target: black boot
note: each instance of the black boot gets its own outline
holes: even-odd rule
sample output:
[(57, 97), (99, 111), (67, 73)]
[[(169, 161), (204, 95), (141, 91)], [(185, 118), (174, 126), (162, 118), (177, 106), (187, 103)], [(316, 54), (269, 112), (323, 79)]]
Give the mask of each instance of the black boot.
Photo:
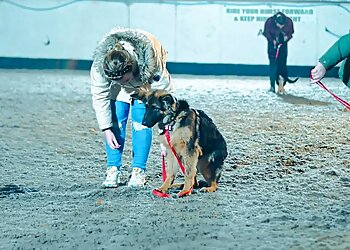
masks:
[(275, 84), (273, 83), (274, 84), (270, 83), (270, 87), (269, 91), (275, 93)]

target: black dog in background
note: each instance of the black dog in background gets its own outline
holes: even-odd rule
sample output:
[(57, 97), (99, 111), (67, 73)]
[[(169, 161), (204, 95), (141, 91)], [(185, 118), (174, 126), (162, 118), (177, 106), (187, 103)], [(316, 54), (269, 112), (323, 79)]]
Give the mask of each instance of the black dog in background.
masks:
[[(300, 78), (298, 77), (292, 80), (286, 75), (282, 75), (281, 73), (277, 72), (276, 75), (276, 83), (278, 86), (277, 94), (285, 94), (286, 92), (284, 88), (287, 82), (290, 83), (294, 83)], [(278, 67), (278, 65), (276, 66)], [(276, 69), (278, 70), (278, 68)]]
[[(171, 94), (163, 90), (150, 90), (147, 88), (141, 87), (136, 93), (132, 95), (132, 98), (141, 100), (145, 103), (146, 111), (142, 122), (143, 126), (152, 127), (157, 124), (162, 133), (159, 135), (161, 143), (167, 148), (167, 157), (166, 178), (162, 186), (157, 189), (157, 191), (166, 194), (169, 188), (183, 188), (178, 194), (179, 197), (190, 194), (193, 187), (198, 187), (196, 175), (198, 171), (204, 178), (207, 184), (200, 190), (206, 192), (215, 192), (218, 188), (218, 182), (220, 178), (224, 161), (227, 156), (227, 148), (225, 140), (211, 119), (201, 110), (190, 108), (188, 103), (184, 100), (178, 100)], [(172, 151), (171, 146), (175, 150), (185, 169), (183, 184), (173, 184), (175, 178), (179, 168), (176, 158)], [(170, 135), (170, 146), (166, 138), (166, 133)]]
[(275, 83), (277, 84), (278, 88), (277, 93), (280, 94), (284, 94), (286, 93), (284, 87), (287, 83), (294, 83), (300, 78), (291, 79), (288, 77), (287, 62), (287, 50), (286, 43), (280, 43), (277, 47), (275, 52), (276, 54), (275, 64), (273, 70), (275, 70)]

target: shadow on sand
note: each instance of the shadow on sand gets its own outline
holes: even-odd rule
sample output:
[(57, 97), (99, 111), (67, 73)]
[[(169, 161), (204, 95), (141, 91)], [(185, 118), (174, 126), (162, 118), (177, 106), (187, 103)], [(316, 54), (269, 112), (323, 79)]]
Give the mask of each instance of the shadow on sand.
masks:
[(333, 103), (316, 100), (310, 99), (289, 94), (277, 94), (283, 101), (287, 103), (301, 105), (320, 106), (325, 106), (330, 105)]

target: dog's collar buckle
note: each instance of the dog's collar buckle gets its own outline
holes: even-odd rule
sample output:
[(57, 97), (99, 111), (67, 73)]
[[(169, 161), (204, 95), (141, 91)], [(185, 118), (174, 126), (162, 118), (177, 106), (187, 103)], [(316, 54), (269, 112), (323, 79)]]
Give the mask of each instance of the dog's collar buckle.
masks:
[(165, 125), (164, 130), (168, 131), (172, 131), (173, 130), (173, 126), (169, 124), (167, 125)]
[(159, 129), (159, 133), (160, 135), (164, 135), (167, 131), (172, 131), (173, 130), (173, 126), (171, 125), (165, 125), (163, 129)]

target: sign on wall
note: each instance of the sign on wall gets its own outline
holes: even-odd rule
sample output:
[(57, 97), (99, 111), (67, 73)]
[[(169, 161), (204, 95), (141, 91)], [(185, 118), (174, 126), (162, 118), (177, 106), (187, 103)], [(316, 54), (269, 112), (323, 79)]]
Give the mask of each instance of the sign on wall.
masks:
[(243, 7), (241, 8), (227, 8), (226, 11), (227, 14), (232, 14), (232, 17), (235, 22), (265, 22), (267, 18), (277, 13), (277, 12), (281, 12), (285, 14), (291, 18), (293, 22), (301, 22), (303, 18), (314, 14), (314, 9), (310, 8), (267, 8), (263, 7), (251, 8)]
[(288, 47), (288, 65), (314, 65), (321, 54), (341, 36), (349, 32), (350, 26), (350, 3), (298, 3), (285, 1), (278, 3), (223, 1), (153, 1), (73, 1), (67, 5), (62, 5), (61, 0), (53, 0), (48, 4), (56, 7), (44, 8), (48, 5), (35, 0), (21, 0), (23, 7), (7, 3), (1, 4), (0, 13), (0, 27), (2, 38), (0, 45), (0, 57), (42, 58), (55, 59), (83, 59), (90, 60), (99, 39), (114, 26), (120, 26), (144, 29), (153, 33), (160, 39), (168, 51), (168, 60), (172, 62), (228, 64), (259, 65), (264, 65), (268, 63), (266, 38), (261, 35), (265, 20), (279, 11), (283, 12), (293, 20), (295, 33)]

